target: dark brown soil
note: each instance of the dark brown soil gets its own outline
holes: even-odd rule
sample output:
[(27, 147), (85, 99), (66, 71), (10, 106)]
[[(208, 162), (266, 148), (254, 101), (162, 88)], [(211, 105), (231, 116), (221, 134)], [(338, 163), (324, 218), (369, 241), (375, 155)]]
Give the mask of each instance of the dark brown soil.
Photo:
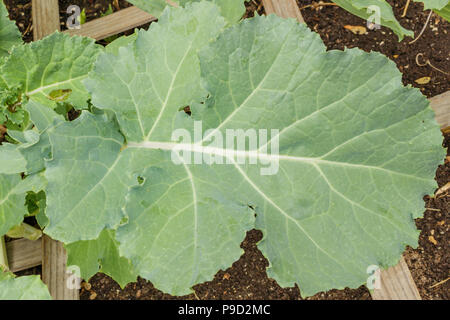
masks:
[[(305, 21), (312, 30), (317, 31), (329, 49), (340, 49), (357, 47), (366, 51), (377, 51), (383, 53), (396, 63), (399, 69), (403, 74), (403, 81), (405, 85), (410, 84), (418, 88), (429, 98), (449, 90), (450, 82), (450, 56), (449, 52), (450, 44), (450, 24), (434, 13), (422, 36), (414, 44), (409, 44), (412, 40), (409, 36), (399, 43), (397, 37), (390, 29), (383, 27), (378, 30), (370, 31), (363, 35), (356, 35), (343, 27), (347, 25), (366, 27), (366, 21), (355, 16), (336, 6), (324, 6), (317, 9), (305, 8), (301, 11)], [(420, 33), (428, 17), (429, 11), (424, 12), (422, 3), (411, 1), (406, 16), (401, 18), (407, 0), (387, 0), (393, 6), (395, 15), (404, 28), (414, 31), (417, 37)], [(422, 65), (428, 58), (433, 66), (443, 71), (438, 71), (429, 66), (420, 67), (416, 63), (416, 56), (421, 53), (424, 57), (418, 61)], [(419, 85), (414, 81), (423, 77), (431, 77), (429, 84)], [(314, 2), (309, 0), (298, 0), (300, 9)]]
[[(416, 65), (416, 55), (421, 53), (437, 68), (448, 73), (450, 69), (450, 58), (448, 50), (450, 46), (450, 24), (433, 14), (429, 25), (420, 39), (413, 44), (407, 44), (413, 39), (407, 38), (399, 43), (396, 36), (387, 28), (376, 31), (370, 31), (365, 35), (356, 35), (344, 28), (345, 25), (364, 26), (366, 22), (335, 6), (325, 6), (318, 10), (308, 8), (302, 9), (302, 13), (309, 27), (319, 33), (329, 49), (342, 49), (346, 47), (358, 47), (367, 51), (380, 51), (396, 62), (403, 75), (404, 84), (409, 84), (420, 88), (425, 95), (431, 97), (449, 90), (449, 76), (428, 66), (423, 67)], [(218, 272), (213, 281), (198, 285), (194, 288), (196, 293), (185, 297), (173, 297), (156, 290), (151, 283), (141, 279), (136, 283), (128, 285), (123, 291), (110, 277), (97, 273), (81, 291), (81, 299), (118, 299), (122, 300), (133, 299), (153, 300), (164, 299), (301, 299), (298, 288), (281, 288), (274, 280), (267, 278), (266, 269), (268, 263), (255, 245), (261, 238), (261, 232), (255, 230), (248, 233), (247, 237), (241, 246), (245, 251), (244, 255), (227, 270)], [(416, 221), (417, 226), (421, 231), (418, 249), (407, 248), (405, 257), (422, 297), (426, 299), (449, 299), (449, 290), (450, 282), (444, 282), (449, 277), (449, 238), (448, 233), (450, 201), (450, 195), (446, 192), (435, 198), (425, 198), (425, 217)], [(25, 41), (32, 41), (31, 10), (31, 1), (5, 0), (12, 19), (16, 19)], [(394, 3), (395, 14), (403, 26), (414, 31), (417, 36), (425, 23), (428, 12), (423, 12), (421, 4), (412, 2), (405, 18), (399, 17), (407, 0), (399, 0)], [(107, 10), (109, 1), (69, 0), (60, 1), (62, 29), (67, 18), (65, 11), (69, 4), (76, 4), (86, 9), (87, 21), (94, 19)], [(312, 300), (341, 299), (346, 300), (371, 299), (369, 291), (364, 287), (357, 289), (334, 290), (307, 298)], [(440, 188), (450, 181), (450, 164), (448, 160), (437, 169), (437, 180)], [(260, 15), (265, 13), (260, 0), (247, 1), (247, 12), (245, 17), (252, 17), (256, 9)], [(431, 81), (423, 85), (416, 84), (415, 80), (427, 76), (431, 77)], [(313, 2), (298, 0), (300, 8)], [(123, 8), (129, 5), (126, 1), (119, 0), (119, 7)], [(450, 134), (446, 135), (445, 147), (450, 147)], [(391, 4), (395, 1), (388, 0)]]
[(23, 39), (25, 42), (29, 42), (33, 41), (33, 34), (31, 14), (32, 4), (32, 0), (3, 0), (4, 3), (9, 12), (10, 19), (14, 20), (19, 29), (22, 34)]
[[(449, 233), (450, 215), (450, 196), (449, 192), (445, 192), (433, 198), (427, 196), (425, 199), (425, 207), (429, 208), (425, 213), (424, 218), (416, 220), (417, 228), (421, 230), (418, 249), (408, 248), (405, 255), (406, 260), (416, 284), (423, 299), (442, 300), (450, 300), (450, 280), (442, 284), (442, 281), (449, 280), (450, 262), (450, 238)], [(450, 133), (445, 136), (444, 146), (448, 148), (448, 155), (444, 165), (440, 165), (435, 176), (440, 188), (450, 182)]]
[[(267, 277), (266, 270), (268, 262), (257, 248), (256, 243), (262, 239), (261, 231), (253, 230), (248, 233), (241, 246), (245, 251), (244, 255), (227, 270), (218, 272), (213, 281), (198, 285), (194, 287), (195, 293), (185, 297), (173, 297), (155, 289), (151, 283), (141, 279), (136, 283), (128, 285), (123, 291), (110, 277), (103, 274), (98, 274), (89, 281), (90, 290), (86, 290), (84, 285), (81, 291), (81, 299), (101, 299), (138, 300), (185, 299), (192, 300), (250, 300), (301, 300), (299, 288), (281, 288), (274, 280)], [(345, 299), (349, 300), (362, 299), (367, 300), (371, 299), (369, 292), (364, 286), (356, 290), (335, 290), (325, 293), (321, 293), (308, 299), (314, 300), (333, 299)]]

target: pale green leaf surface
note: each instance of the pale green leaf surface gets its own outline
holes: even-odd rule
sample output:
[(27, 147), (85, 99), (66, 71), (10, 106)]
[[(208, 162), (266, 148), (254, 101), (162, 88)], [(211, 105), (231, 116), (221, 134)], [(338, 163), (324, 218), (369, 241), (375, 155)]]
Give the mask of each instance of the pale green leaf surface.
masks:
[[(45, 169), (45, 160), (51, 157), (51, 147), (49, 143), (48, 135), (45, 132), (40, 135), (34, 130), (24, 131), (24, 135), (20, 138), (25, 138), (26, 140), (16, 144), (5, 143), (0, 146), (0, 158), (5, 158), (12, 157), (6, 161), (6, 166), (1, 169), (0, 172), (7, 174), (20, 173), (31, 174), (36, 173)], [(13, 161), (16, 159), (17, 161), (15, 166)], [(10, 131), (11, 134), (14, 131)]]
[[(96, 106), (114, 111), (128, 144), (119, 139), (118, 126), (101, 116), (85, 113), (77, 120), (49, 130), (54, 156), (47, 169), (50, 228), (45, 231), (56, 239), (68, 242), (95, 239), (104, 227), (115, 226), (121, 255), (131, 260), (138, 274), (152, 281), (158, 289), (177, 295), (188, 294), (193, 285), (211, 279), (218, 270), (228, 268), (243, 252), (238, 247), (248, 229), (261, 229), (265, 237), (258, 246), (271, 263), (267, 273), (283, 286), (298, 285), (305, 296), (333, 288), (358, 287), (367, 280), (366, 270), (369, 265), (390, 266), (397, 262), (406, 245), (416, 246), (418, 235), (413, 219), (421, 216), (423, 209), (422, 197), (435, 189), (434, 170), (444, 157), (440, 131), (428, 102), (417, 89), (402, 86), (400, 73), (389, 59), (377, 53), (365, 53), (357, 49), (327, 52), (319, 36), (293, 21), (272, 16), (250, 19), (225, 31), (217, 40), (200, 51), (202, 82), (211, 96), (204, 104), (198, 103), (206, 91), (197, 86), (198, 62), (190, 53), (188, 42), (195, 43), (189, 36), (177, 37), (191, 23), (181, 20), (182, 28), (172, 21), (169, 27), (163, 19), (147, 33), (140, 33), (133, 52), (131, 47), (121, 48), (118, 55), (102, 55), (86, 83)], [(203, 129), (223, 132), (227, 129), (279, 129), (280, 157), (275, 157), (261, 149), (262, 158), (273, 164), (279, 159), (279, 172), (273, 176), (260, 175), (261, 165), (241, 165), (231, 158), (231, 164), (173, 164), (170, 151), (177, 145), (171, 139), (172, 130), (179, 127), (192, 128), (194, 119), (203, 121)], [(192, 32), (200, 33), (202, 17), (210, 8), (204, 3), (187, 8), (182, 18), (195, 16), (200, 29), (191, 28)], [(197, 144), (196, 153), (216, 157), (223, 149), (202, 149)], [(242, 151), (246, 159), (254, 158), (256, 150)], [(186, 105), (191, 105), (192, 117), (179, 110)], [(170, 9), (165, 17), (175, 17), (180, 9)], [(157, 42), (159, 33), (164, 41)], [(191, 148), (187, 142), (182, 148)], [(189, 67), (182, 61), (190, 61)]]
[(0, 269), (0, 300), (50, 300), (52, 299), (48, 290), (44, 283), (41, 281), (40, 276), (27, 276), (15, 278), (13, 274), (8, 272), (2, 272)]
[(125, 47), (136, 41), (138, 34), (137, 28), (134, 34), (127, 36), (122, 36), (118, 38), (109, 44), (105, 47), (105, 52), (111, 53), (117, 55), (118, 55), (120, 47)]
[(434, 9), (434, 11), (449, 22), (450, 22), (450, 4), (449, 2), (446, 6), (441, 9)]
[(406, 29), (402, 27), (395, 17), (392, 8), (388, 2), (384, 0), (331, 0), (336, 4), (353, 14), (363, 19), (367, 19), (375, 14), (376, 11), (368, 10), (370, 6), (375, 6), (379, 8), (380, 20), (380, 24), (389, 28), (393, 30), (396, 35), (398, 36), (400, 41), (406, 36), (414, 37), (414, 32)]
[(168, 4), (165, 0), (130, 0), (129, 2), (141, 9), (151, 14), (156, 17), (159, 17), (162, 13)]
[(23, 188), (22, 184), (23, 182), (19, 174), (10, 175), (0, 174), (0, 236), (4, 235), (13, 227), (20, 224), (23, 220), (24, 217), (28, 212), (25, 206), (25, 199), (26, 193), (21, 189)]
[[(200, 84), (200, 72), (197, 51), (218, 35), (224, 25), (224, 20), (220, 16), (216, 6), (207, 2), (206, 3), (188, 5), (187, 9), (169, 8), (156, 24), (151, 25), (149, 32), (140, 32), (135, 46), (121, 47), (117, 55), (110, 53), (101, 54), (95, 65), (95, 70), (85, 82), (86, 87), (92, 94), (92, 102), (98, 108), (110, 110), (115, 112), (122, 130), (128, 141), (141, 141), (147, 139), (151, 136), (155, 139), (171, 135), (172, 127), (165, 125), (174, 121), (178, 109), (187, 105), (204, 94), (204, 90)], [(113, 81), (100, 81), (106, 77)], [(211, 18), (216, 22), (213, 26), (210, 22)], [(173, 112), (163, 112), (167, 110)]]
[[(127, 239), (126, 248), (121, 248), (121, 253), (132, 259), (139, 273), (152, 279), (159, 288), (171, 292), (188, 292), (191, 286), (202, 281), (210, 280), (219, 268), (226, 268), (242, 254), (239, 244), (253, 224), (253, 213), (245, 203), (237, 203), (206, 182), (198, 181), (193, 195), (193, 185), (185, 168), (173, 165), (166, 153), (127, 149), (119, 152), (124, 142), (116, 138), (113, 142), (112, 124), (104, 123), (99, 117), (84, 113), (79, 119), (55, 129), (50, 135), (54, 152), (53, 161), (49, 162), (46, 173), (49, 180), (47, 214), (51, 222), (45, 233), (68, 242), (79, 240), (80, 235), (66, 230), (76, 228), (83, 230), (82, 237), (97, 238), (99, 231), (91, 232), (92, 226), (101, 226), (101, 215), (117, 217), (116, 224), (122, 217), (110, 208), (123, 208), (128, 218), (133, 220), (131, 229), (121, 230), (121, 239)], [(153, 134), (157, 137), (170, 136), (172, 128), (165, 123), (175, 121), (180, 107), (186, 105), (195, 98), (201, 98), (205, 91), (200, 86), (200, 69), (196, 52), (218, 34), (221, 27), (211, 28), (210, 19), (220, 21), (217, 8), (210, 4), (204, 3), (187, 7), (183, 13), (179, 8), (170, 10), (146, 33), (140, 33), (136, 42), (135, 55), (129, 47), (120, 49), (118, 56), (102, 54), (87, 85), (93, 92), (94, 106), (114, 109), (128, 140), (138, 142)], [(127, 205), (125, 196), (141, 198), (150, 189), (157, 191), (142, 201), (129, 200)], [(102, 94), (103, 89), (109, 92), (120, 92), (120, 100), (114, 101), (114, 97)], [(142, 70), (152, 70), (152, 72), (134, 73), (137, 59)], [(204, 193), (202, 203), (197, 203), (195, 196)], [(74, 145), (73, 140), (78, 140), (77, 150), (65, 148)], [(175, 226), (183, 228), (186, 232), (172, 232)], [(100, 170), (95, 160), (106, 166)], [(139, 176), (145, 180), (144, 185), (139, 185)], [(109, 189), (112, 184), (116, 191), (112, 195)], [(175, 268), (175, 273), (167, 272), (168, 267)], [(103, 80), (105, 76), (113, 81), (108, 83)], [(120, 86), (104, 88), (120, 82)], [(207, 223), (212, 214), (214, 222)], [(137, 79), (127, 75), (130, 71)], [(109, 126), (111, 131), (101, 132)], [(160, 218), (153, 220), (152, 213)], [(211, 206), (215, 206), (215, 212), (210, 211)], [(154, 240), (158, 245), (150, 245)], [(91, 144), (97, 145), (94, 151)], [(69, 188), (68, 181), (74, 186)], [(142, 250), (148, 251), (142, 256)], [(166, 49), (169, 56), (164, 56)], [(231, 178), (228, 183), (232, 186)]]
[(129, 260), (120, 256), (117, 242), (115, 239), (115, 232), (111, 230), (104, 230), (96, 240), (82, 241), (76, 242), (65, 246), (68, 254), (68, 266), (78, 266), (81, 271), (81, 277), (87, 281), (98, 272), (104, 273), (110, 276), (123, 288), (130, 282), (135, 282), (137, 278), (137, 274), (133, 271), (134, 268)]
[[(243, 0), (208, 0), (215, 4), (220, 8), (221, 14), (226, 20), (228, 24), (233, 24), (237, 22), (242, 18), (245, 13), (245, 6)], [(166, 0), (130, 0), (129, 2), (135, 5), (141, 9), (157, 17), (161, 15), (163, 11), (168, 5)], [(194, 2), (198, 2), (202, 0), (171, 0), (175, 3), (183, 7), (190, 3)]]
[(31, 120), (35, 126), (35, 129), (22, 132), (18, 131), (9, 131), (9, 135), (20, 143), (16, 144), (5, 143), (0, 146), (0, 157), (2, 165), (0, 169), (0, 173), (10, 174), (23, 172), (27, 174), (32, 174), (41, 171), (45, 168), (45, 160), (51, 157), (51, 148), (47, 132), (48, 128), (59, 124), (64, 120), (62, 116), (58, 114), (50, 108), (37, 102), (31, 100), (23, 107), (29, 114)]
[(1, 162), (0, 170), (0, 174), (11, 174), (25, 172), (26, 168), (27, 162), (23, 156), (18, 149), (16, 145), (11, 144), (7, 143), (3, 143), (0, 147), (0, 164)]
[[(133, 184), (131, 178), (119, 176), (115, 170), (119, 163), (118, 155), (123, 144), (124, 140), (117, 127), (112, 124), (109, 118), (103, 115), (94, 116), (84, 112), (79, 118), (69, 124), (64, 122), (59, 126), (52, 127), (47, 131), (53, 148), (52, 155), (53, 161), (47, 162), (45, 174), (48, 181), (47, 193), (47, 207), (46, 214), (50, 221), (44, 232), (53, 238), (68, 243), (80, 240), (91, 240), (96, 239), (105, 227), (115, 229), (123, 218), (122, 209), (128, 189)], [(70, 148), (59, 148), (63, 145)], [(88, 149), (95, 145), (95, 149)]]
[(24, 144), (18, 145), (17, 147), (27, 162), (25, 173), (30, 174), (36, 173), (45, 169), (45, 161), (51, 158), (51, 148), (47, 130), (64, 122), (64, 118), (49, 107), (32, 100), (30, 100), (24, 107), (29, 114), (31, 120), (35, 126), (35, 128), (32, 132), (36, 135), (37, 139), (33, 140), (29, 139), (29, 142)]
[(442, 9), (449, 4), (449, 0), (413, 0), (416, 2), (421, 2), (424, 4), (424, 8), (425, 10), (430, 9), (434, 9), (438, 10)]
[(58, 122), (64, 120), (63, 116), (58, 114), (52, 109), (47, 106), (31, 100), (23, 107), (29, 113), (31, 122), (33, 123), (36, 128), (38, 132), (42, 134), (45, 130), (54, 125), (54, 121)]
[(18, 45), (22, 43), (22, 39), (21, 34), (14, 22), (9, 19), (8, 12), (3, 2), (4, 1), (0, 1), (0, 58), (8, 55), (10, 51), (13, 46)]
[(72, 90), (66, 102), (72, 103), (77, 108), (83, 108), (87, 107), (88, 94), (82, 83), (91, 69), (101, 48), (100, 46), (95, 44), (94, 40), (86, 37), (71, 36), (57, 32), (41, 40), (14, 48), (9, 58), (2, 68), (2, 75), (9, 87), (18, 85), (22, 85), (24, 91), (30, 98), (50, 107), (55, 106), (55, 101), (49, 99), (50, 94), (57, 90)]
[[(258, 19), (227, 32), (222, 38), (201, 54), (202, 70), (208, 90), (216, 100), (202, 114), (201, 119), (212, 128), (218, 127), (223, 131), (229, 128), (280, 128), (280, 173), (274, 176), (261, 176), (256, 168), (245, 166), (238, 168), (252, 192), (249, 197), (255, 201), (258, 214), (256, 227), (263, 230), (265, 236), (259, 247), (272, 263), (267, 273), (285, 287), (297, 283), (306, 295), (333, 288), (357, 287), (367, 279), (366, 269), (369, 265), (390, 266), (397, 262), (406, 244), (417, 246), (417, 232), (413, 220), (423, 213), (422, 195), (433, 192), (436, 184), (433, 178), (435, 169), (444, 157), (440, 134), (427, 100), (415, 89), (402, 87), (400, 73), (389, 59), (377, 53), (368, 54), (358, 50), (320, 52), (312, 49), (322, 45), (318, 38), (291, 24), (274, 19), (270, 20)], [(257, 43), (250, 48), (238, 51), (236, 43)], [(270, 29), (255, 40), (252, 31), (258, 32), (265, 26)], [(246, 120), (249, 114), (253, 115), (251, 121)], [(294, 41), (301, 36), (308, 39)], [(244, 67), (237, 61), (245, 61)], [(224, 66), (216, 61), (224, 61)]]

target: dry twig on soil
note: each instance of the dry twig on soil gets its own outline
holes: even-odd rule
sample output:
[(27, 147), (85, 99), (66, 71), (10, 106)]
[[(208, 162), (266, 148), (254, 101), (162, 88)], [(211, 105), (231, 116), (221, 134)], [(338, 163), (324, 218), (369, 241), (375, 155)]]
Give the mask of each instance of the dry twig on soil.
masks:
[(428, 24), (430, 19), (433, 12), (431, 9), (425, 24), (420, 33), (415, 39), (410, 42), (409, 43), (409, 44), (413, 44), (414, 43), (421, 37), (425, 30)]
[(405, 17), (410, 3), (410, 0), (408, 0), (404, 8), (404, 10), (401, 16), (401, 17)]
[(428, 65), (429, 66), (437, 71), (447, 75), (450, 73), (447, 73), (440, 69), (432, 65), (428, 58), (425, 62), (426, 63), (420, 63), (419, 61), (419, 57), (423, 58), (424, 55), (422, 53), (418, 53), (416, 56), (415, 60), (417, 65), (421, 67)]

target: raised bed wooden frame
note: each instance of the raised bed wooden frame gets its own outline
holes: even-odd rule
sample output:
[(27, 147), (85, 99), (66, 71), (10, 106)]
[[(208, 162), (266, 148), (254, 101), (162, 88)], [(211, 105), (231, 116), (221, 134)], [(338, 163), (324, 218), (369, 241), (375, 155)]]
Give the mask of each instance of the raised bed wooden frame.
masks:
[[(66, 270), (66, 255), (62, 244), (44, 236), (42, 240), (32, 241), (21, 239), (7, 243), (7, 253), (11, 271), (16, 272), (42, 265), (42, 273), (43, 281), (48, 285), (52, 297), (57, 300), (79, 300), (79, 290), (68, 288), (67, 284), (70, 274)], [(135, 7), (129, 7), (107, 16), (95, 20), (82, 25), (80, 29), (69, 30), (64, 32), (73, 35), (80, 35), (90, 37), (99, 40), (134, 28), (155, 20), (156, 18), (145, 12)], [(399, 264), (381, 272), (381, 288), (372, 291), (372, 298), (376, 300), (420, 300), (421, 298), (404, 258), (401, 257)], [(38, 40), (60, 29), (58, 0), (32, 0), (32, 11), (34, 40)], [(296, 18), (300, 23), (304, 21), (298, 6), (295, 0), (262, 0), (266, 14), (275, 14), (287, 18)], [(436, 119), (444, 132), (450, 129), (450, 91), (430, 99), (431, 105), (436, 114)]]

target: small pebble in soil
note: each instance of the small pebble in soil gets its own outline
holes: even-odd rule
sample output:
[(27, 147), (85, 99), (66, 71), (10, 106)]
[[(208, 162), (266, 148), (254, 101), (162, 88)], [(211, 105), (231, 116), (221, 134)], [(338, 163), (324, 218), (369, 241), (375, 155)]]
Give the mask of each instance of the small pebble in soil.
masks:
[(82, 286), (83, 286), (85, 290), (90, 291), (92, 287), (90, 283), (86, 282), (84, 282)]

